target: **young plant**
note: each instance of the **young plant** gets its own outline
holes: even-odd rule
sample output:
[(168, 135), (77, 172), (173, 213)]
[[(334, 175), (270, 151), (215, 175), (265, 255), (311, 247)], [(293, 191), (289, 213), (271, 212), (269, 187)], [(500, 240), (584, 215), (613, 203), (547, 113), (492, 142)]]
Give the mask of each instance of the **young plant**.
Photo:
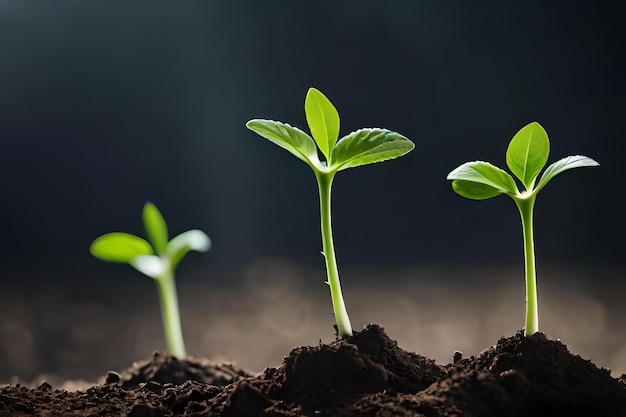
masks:
[(174, 272), (175, 268), (185, 255), (191, 250), (206, 252), (210, 247), (211, 243), (208, 237), (204, 232), (195, 229), (182, 233), (168, 241), (168, 230), (164, 219), (156, 206), (149, 202), (143, 208), (143, 222), (148, 241), (140, 237), (128, 233), (120, 232), (107, 233), (94, 240), (90, 247), (90, 253), (101, 260), (120, 263), (127, 263), (155, 281), (159, 296), (168, 353), (177, 358), (182, 359), (186, 357), (186, 352), (182, 332)]
[(488, 199), (501, 194), (507, 195), (513, 199), (520, 213), (523, 233), (525, 262), (526, 300), (525, 335), (529, 336), (539, 331), (533, 228), (533, 210), (537, 194), (558, 174), (573, 168), (599, 165), (596, 161), (585, 156), (568, 156), (548, 166), (541, 176), (539, 176), (548, 159), (550, 147), (547, 133), (539, 123), (532, 122), (521, 129), (512, 139), (506, 153), (506, 163), (513, 174), (517, 177), (524, 187), (524, 191), (519, 191), (516, 182), (509, 173), (487, 162), (477, 161), (464, 163), (448, 174), (447, 179), (453, 180), (452, 185), (455, 192), (464, 197), (476, 200)]
[[(305, 115), (312, 137), (300, 129), (277, 121), (257, 119), (251, 120), (245, 125), (251, 130), (286, 150), (304, 162), (313, 170), (318, 184), (321, 220), (322, 253), (325, 258), (328, 282), (338, 332), (341, 337), (348, 337), (352, 335), (352, 329), (345, 305), (341, 289), (333, 241), (331, 222), (331, 186), (337, 172), (348, 168), (375, 163), (399, 157), (412, 150), (415, 146), (409, 139), (395, 132), (378, 128), (366, 128), (357, 130), (339, 139), (340, 121), (338, 112), (328, 98), (315, 88), (310, 88), (305, 99)], [(320, 160), (320, 151), (324, 160)]]

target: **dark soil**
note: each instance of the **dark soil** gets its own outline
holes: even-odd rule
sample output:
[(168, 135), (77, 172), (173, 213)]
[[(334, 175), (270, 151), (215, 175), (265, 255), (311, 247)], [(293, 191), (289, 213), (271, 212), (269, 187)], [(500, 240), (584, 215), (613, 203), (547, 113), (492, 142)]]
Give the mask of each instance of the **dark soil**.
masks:
[(314, 347), (300, 347), (293, 350), (278, 368), (267, 368), (263, 373), (253, 376), (231, 364), (220, 364), (201, 359), (178, 360), (159, 354), (120, 373), (109, 372), (100, 384), (83, 391), (55, 390), (47, 383), (33, 389), (17, 385), (3, 387), (0, 391), (0, 416), (20, 417), (25, 416), (121, 416), (136, 417), (181, 416), (195, 417), (210, 416), (238, 417), (353, 416), (387, 417), (420, 416), (572, 416), (626, 416), (626, 385), (592, 363), (569, 353), (565, 345), (539, 334), (526, 339), (520, 331), (514, 337), (503, 338), (494, 346), (473, 357), (461, 359), (458, 354), (455, 363), (441, 367), (426, 357), (401, 350), (379, 325), (372, 325), (348, 339)]
[(184, 360), (179, 360), (167, 354), (161, 354), (156, 352), (151, 359), (134, 363), (131, 367), (119, 373), (111, 371), (107, 373), (104, 383), (118, 383), (126, 390), (136, 389), (143, 383), (151, 383), (179, 385), (190, 380), (216, 386), (226, 386), (243, 377), (252, 376), (247, 372), (230, 363), (215, 362), (204, 358), (188, 358)]

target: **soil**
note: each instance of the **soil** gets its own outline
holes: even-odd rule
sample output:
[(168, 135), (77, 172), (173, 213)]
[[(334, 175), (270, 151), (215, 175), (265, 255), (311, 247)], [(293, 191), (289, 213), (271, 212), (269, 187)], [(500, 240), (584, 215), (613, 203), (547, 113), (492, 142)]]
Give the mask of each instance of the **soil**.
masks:
[(368, 416), (372, 417), (437, 416), (537, 416), (541, 415), (594, 416), (626, 416), (626, 374), (619, 379), (612, 377), (609, 371), (570, 353), (560, 341), (548, 340), (541, 332), (526, 339), (521, 331), (514, 336), (500, 339), (497, 344), (475, 356), (463, 359), (459, 351), (452, 364), (442, 366), (423, 356), (403, 350), (377, 325), (370, 325), (350, 338), (312, 347), (299, 347), (292, 350), (278, 368), (268, 368), (258, 375), (251, 375), (233, 364), (212, 362), (206, 359), (193, 358), (179, 360), (163, 354), (156, 354), (149, 360), (136, 363), (124, 372), (108, 372), (99, 383), (84, 390), (72, 391), (55, 389), (47, 383), (31, 388), (17, 384), (0, 388), (0, 416), (20, 417), (25, 416), (125, 416), (132, 417), (185, 416), (192, 417), (214, 416), (233, 417)]

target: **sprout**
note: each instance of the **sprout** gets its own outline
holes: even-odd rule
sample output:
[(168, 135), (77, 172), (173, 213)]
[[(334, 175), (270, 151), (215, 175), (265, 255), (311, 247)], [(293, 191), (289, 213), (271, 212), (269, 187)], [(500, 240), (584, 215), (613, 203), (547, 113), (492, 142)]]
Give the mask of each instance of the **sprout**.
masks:
[(168, 230), (164, 219), (154, 204), (147, 202), (143, 209), (143, 222), (148, 241), (132, 234), (121, 232), (108, 233), (95, 239), (90, 247), (90, 253), (101, 260), (120, 263), (127, 263), (155, 281), (159, 296), (165, 335), (169, 354), (180, 359), (184, 358), (186, 354), (181, 324), (174, 273), (175, 268), (185, 255), (191, 250), (203, 252), (208, 251), (211, 245), (211, 241), (205, 233), (199, 230), (190, 230), (180, 234), (168, 242)]
[(529, 336), (539, 331), (533, 229), (533, 210), (537, 193), (544, 188), (549, 181), (562, 172), (573, 168), (599, 165), (596, 161), (585, 156), (569, 156), (550, 165), (539, 178), (539, 174), (544, 167), (548, 159), (550, 146), (547, 133), (539, 123), (532, 122), (520, 130), (511, 140), (506, 153), (506, 163), (511, 171), (525, 187), (525, 191), (519, 191), (515, 181), (512, 176), (503, 170), (487, 162), (477, 161), (464, 163), (448, 174), (447, 179), (453, 180), (452, 185), (455, 192), (464, 197), (476, 200), (482, 200), (505, 194), (512, 198), (518, 207), (522, 224), (524, 244), (526, 291), (526, 304), (525, 335)]
[[(387, 160), (402, 156), (413, 149), (414, 145), (410, 140), (399, 134), (385, 129), (373, 128), (360, 129), (338, 140), (340, 124), (338, 112), (329, 100), (321, 92), (314, 88), (310, 88), (305, 98), (305, 114), (312, 137), (298, 128), (276, 121), (256, 119), (249, 121), (246, 125), (249, 129), (285, 149), (308, 165), (313, 171), (318, 183), (320, 203), (322, 244), (331, 296), (338, 332), (341, 337), (348, 337), (352, 335), (352, 329), (343, 298), (338, 273), (331, 227), (331, 186), (336, 173), (345, 169)], [(324, 156), (323, 162), (319, 158), (319, 151)]]

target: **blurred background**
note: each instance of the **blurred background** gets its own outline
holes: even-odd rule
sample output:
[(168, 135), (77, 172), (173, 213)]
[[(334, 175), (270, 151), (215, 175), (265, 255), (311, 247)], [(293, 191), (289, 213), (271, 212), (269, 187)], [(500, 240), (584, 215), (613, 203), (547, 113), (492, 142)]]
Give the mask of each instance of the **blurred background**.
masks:
[(413, 153), (394, 161), (340, 172), (334, 184), (333, 208), (335, 241), (346, 301), (355, 329), (369, 322), (380, 322), (401, 346), (448, 364), (455, 349), (472, 355), (523, 327), (524, 282), (521, 231), (516, 207), (506, 196), (483, 202), (468, 201), (454, 194), (445, 175), (464, 161), (483, 159), (505, 168), (505, 150), (512, 136), (529, 121), (538, 120), (551, 136), (551, 161), (580, 153), (600, 161), (601, 167), (569, 171), (551, 182), (537, 200), (535, 218), (541, 326), (550, 338), (561, 338), (571, 351), (619, 373), (626, 372), (624, 232), (622, 183), (626, 102), (626, 65), (624, 52), (626, 5), (617, 1), (583, 1), (564, 4), (439, 1), (252, 2), (74, 1), (52, 2), (1, 0), (0, 11), (0, 383), (16, 375), (29, 380), (42, 373), (94, 380), (109, 369), (119, 369), (164, 348), (155, 285), (127, 266), (106, 264), (88, 254), (90, 241), (108, 231), (142, 232), (141, 209), (148, 199), (164, 214), (173, 235), (197, 227), (210, 234), (214, 246), (207, 254), (190, 254), (177, 270), (187, 349), (196, 355), (231, 359), (254, 371), (279, 364), (292, 346), (333, 340), (333, 319), (320, 249), (318, 199), (314, 177), (304, 163), (244, 128), (251, 118), (271, 118), (307, 129), (303, 106), (307, 88), (314, 86), (324, 92), (339, 110), (342, 136), (360, 127), (384, 127), (402, 133), (417, 144)]

